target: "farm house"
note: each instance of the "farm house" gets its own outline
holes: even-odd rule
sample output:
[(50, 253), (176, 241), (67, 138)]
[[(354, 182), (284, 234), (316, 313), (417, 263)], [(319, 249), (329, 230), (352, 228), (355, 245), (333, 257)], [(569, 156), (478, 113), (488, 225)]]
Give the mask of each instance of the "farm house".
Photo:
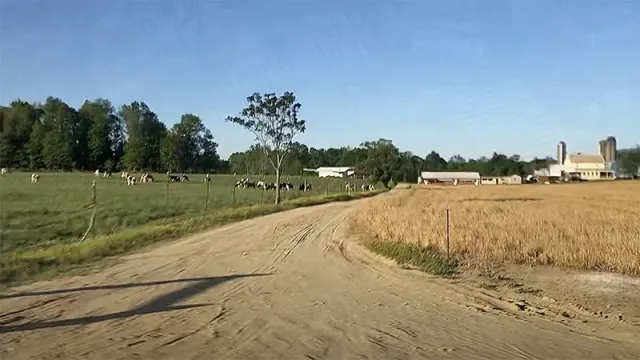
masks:
[(355, 167), (320, 167), (316, 169), (304, 169), (304, 171), (317, 173), (319, 177), (347, 177), (355, 175)]
[(427, 184), (442, 183), (451, 183), (455, 185), (464, 184), (479, 184), (481, 178), (479, 172), (422, 172), (418, 180), (419, 183)]
[(482, 177), (480, 183), (483, 185), (502, 185), (504, 184), (509, 185), (518, 184), (522, 184), (522, 177), (518, 175), (512, 175), (508, 176), (496, 176)]

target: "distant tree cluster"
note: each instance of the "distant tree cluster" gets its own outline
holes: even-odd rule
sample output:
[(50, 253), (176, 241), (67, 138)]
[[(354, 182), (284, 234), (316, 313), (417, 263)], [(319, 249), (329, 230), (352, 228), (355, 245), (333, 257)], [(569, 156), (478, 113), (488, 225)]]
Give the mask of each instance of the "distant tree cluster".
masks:
[(209, 172), (221, 166), (216, 143), (210, 130), (206, 128), (198, 116), (186, 113), (170, 130), (144, 102), (133, 102), (117, 109), (106, 99), (87, 100), (77, 111), (59, 98), (48, 97), (44, 103), (33, 103), (17, 100), (6, 106), (0, 107), (0, 166), (7, 167), (29, 169), (72, 170), (94, 170), (98, 168), (111, 171), (118, 169), (142, 169), (156, 171), (192, 171)]
[[(517, 155), (508, 156), (496, 153), (489, 158), (467, 159), (457, 155), (446, 160), (435, 150), (423, 157), (397, 148), (391, 140), (383, 139), (366, 142), (355, 147), (321, 149), (310, 147), (295, 141), (295, 136), (306, 131), (306, 122), (299, 117), (300, 104), (293, 93), (286, 92), (280, 96), (271, 93), (261, 94), (255, 93), (247, 98), (247, 106), (234, 117), (228, 117), (226, 121), (240, 125), (256, 136), (256, 143), (244, 152), (233, 153), (227, 161), (219, 158), (213, 135), (198, 116), (186, 113), (169, 129), (144, 102), (135, 102), (115, 108), (107, 99), (87, 100), (77, 111), (59, 98), (50, 97), (42, 104), (17, 100), (6, 106), (0, 106), (0, 166), (26, 169), (77, 170), (133, 170), (226, 173), (270, 175), (301, 175), (304, 168), (315, 168), (325, 166), (354, 166), (359, 175), (387, 184), (392, 181), (415, 182), (420, 171), (475, 171), (487, 176), (525, 175), (556, 162), (551, 158), (524, 161)], [(640, 166), (640, 147), (618, 151), (618, 162), (622, 170), (635, 174)]]

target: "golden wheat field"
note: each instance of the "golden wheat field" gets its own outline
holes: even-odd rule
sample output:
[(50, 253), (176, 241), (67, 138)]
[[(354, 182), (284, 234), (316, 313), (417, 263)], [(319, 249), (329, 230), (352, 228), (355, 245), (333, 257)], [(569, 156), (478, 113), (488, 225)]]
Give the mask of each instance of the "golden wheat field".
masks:
[(619, 182), (543, 185), (459, 186), (455, 187), (419, 186), (398, 190), (393, 194), (373, 199), (365, 203), (352, 218), (357, 229), (379, 240), (413, 243), (445, 249), (446, 237), (446, 209), (448, 205), (450, 216), (450, 250), (457, 258), (470, 264), (489, 265), (502, 262), (550, 265), (573, 268), (609, 271), (632, 275), (640, 275), (640, 182)]

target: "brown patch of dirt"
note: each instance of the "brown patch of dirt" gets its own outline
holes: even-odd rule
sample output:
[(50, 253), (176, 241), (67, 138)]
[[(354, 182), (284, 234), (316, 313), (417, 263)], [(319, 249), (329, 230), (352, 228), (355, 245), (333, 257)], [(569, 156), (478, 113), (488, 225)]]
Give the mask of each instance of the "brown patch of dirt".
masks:
[[(564, 298), (552, 299), (553, 270), (547, 279), (539, 273), (516, 270), (519, 277), (506, 275), (509, 269), (495, 276), (468, 273), (452, 281), (401, 268), (367, 251), (352, 238), (344, 221), (358, 202), (350, 202), (299, 209), (234, 224), (124, 258), (122, 262), (99, 272), (21, 286), (0, 297), (0, 356), (12, 359), (242, 359), (302, 358), (313, 359), (420, 359), (425, 358), (468, 359), (587, 359), (602, 358), (635, 359), (640, 358), (639, 328), (630, 320), (592, 315), (596, 310), (575, 311)], [(574, 284), (577, 295), (582, 286), (596, 288), (593, 278), (572, 278), (568, 275), (555, 285), (569, 299), (565, 284)]]

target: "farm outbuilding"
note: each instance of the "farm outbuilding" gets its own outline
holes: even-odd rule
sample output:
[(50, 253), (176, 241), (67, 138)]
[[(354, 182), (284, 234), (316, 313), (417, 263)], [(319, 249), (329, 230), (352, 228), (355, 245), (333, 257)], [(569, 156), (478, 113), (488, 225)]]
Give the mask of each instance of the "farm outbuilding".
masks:
[(453, 183), (454, 185), (463, 184), (479, 184), (481, 178), (479, 172), (422, 172), (419, 178), (419, 182), (424, 184), (441, 183)]
[(316, 169), (304, 169), (304, 171), (317, 173), (319, 177), (347, 177), (355, 175), (355, 167), (320, 167)]

